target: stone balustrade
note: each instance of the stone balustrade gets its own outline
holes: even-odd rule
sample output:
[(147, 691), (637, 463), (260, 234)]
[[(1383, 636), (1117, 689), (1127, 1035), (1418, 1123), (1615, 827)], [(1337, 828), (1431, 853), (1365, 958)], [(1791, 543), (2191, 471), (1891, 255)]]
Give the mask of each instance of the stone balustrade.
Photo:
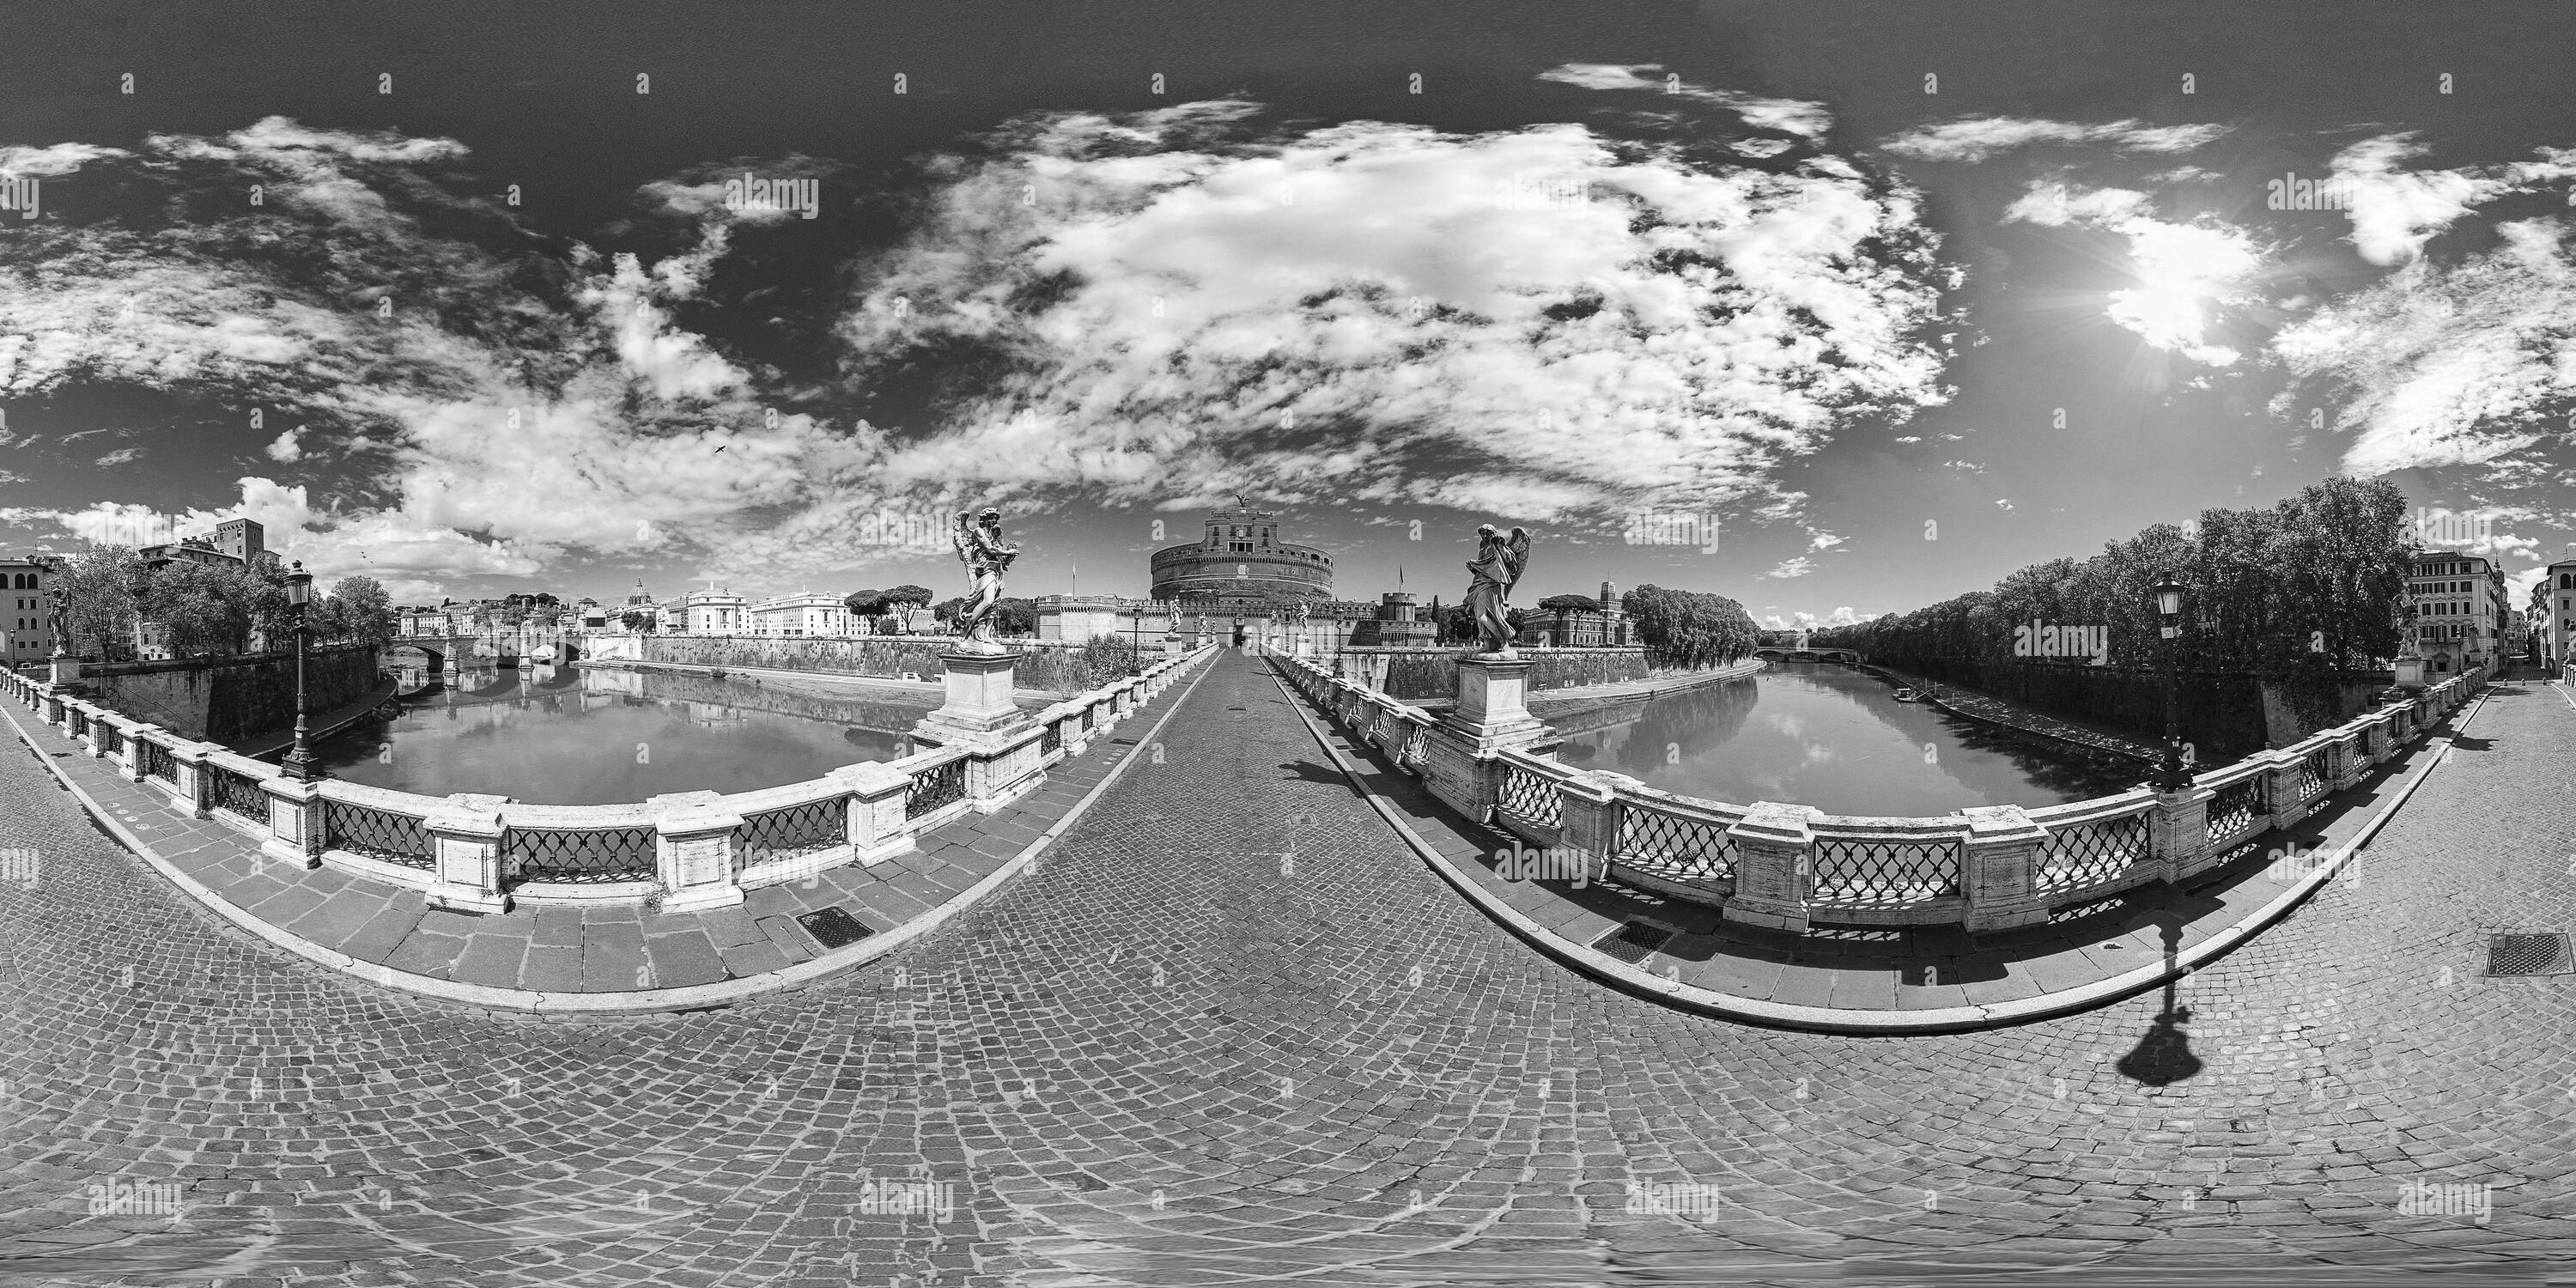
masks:
[(2045, 922), (2053, 912), (2100, 901), (2132, 886), (2157, 881), (2183, 882), (2243, 855), (2267, 833), (2296, 826), (2327, 796), (2393, 757), (2485, 686), (2485, 670), (2462, 674), (2294, 744), (2196, 775), (2189, 790), (2163, 793), (2143, 787), (2113, 796), (2040, 808), (1979, 807), (1932, 819), (1835, 816), (1793, 803), (1725, 804), (1658, 791), (1624, 775), (1561, 765), (1543, 736), (1522, 745), (1482, 747), (1420, 710), (1297, 658), (1280, 657), (1273, 666), (1355, 737), (1377, 746), (1453, 808), (1539, 847), (1575, 851), (1603, 877), (1683, 899), (1718, 905), (1728, 919), (1800, 931), (1812, 921), (1864, 925), (1959, 924), (1980, 932)]
[(1212, 644), (1034, 713), (1030, 727), (987, 744), (932, 747), (891, 762), (860, 762), (807, 782), (732, 794), (697, 792), (662, 795), (638, 804), (549, 807), (479, 793), (434, 797), (327, 779), (309, 783), (287, 777), (279, 766), (181, 737), (28, 677), (0, 671), (0, 699), (14, 699), (64, 731), (132, 782), (158, 781), (182, 812), (218, 821), (257, 840), (263, 860), (334, 868), (422, 891), (434, 905), (476, 911), (535, 906), (656, 903), (675, 912), (740, 903), (746, 890), (798, 880), (847, 863), (871, 864), (913, 849), (916, 837), (967, 812), (999, 810), (1037, 784), (1046, 769), (1076, 755), (1217, 650)]

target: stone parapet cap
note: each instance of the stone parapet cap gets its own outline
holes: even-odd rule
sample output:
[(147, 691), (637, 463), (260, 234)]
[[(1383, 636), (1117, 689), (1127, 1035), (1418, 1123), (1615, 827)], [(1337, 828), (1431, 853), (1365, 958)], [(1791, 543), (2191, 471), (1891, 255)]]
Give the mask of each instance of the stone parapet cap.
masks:
[(914, 774), (883, 763), (870, 761), (833, 770), (826, 779), (862, 798), (874, 799), (906, 789), (914, 778)]
[(501, 807), (509, 802), (507, 797), (484, 794), (456, 794), (448, 797), (433, 811), (424, 817), (424, 825), (434, 833), (496, 841), (505, 829), (501, 813)]
[(1968, 807), (1958, 812), (1966, 821), (1968, 843), (1974, 845), (1995, 845), (2009, 842), (2045, 840), (2049, 830), (2032, 819), (2022, 806), (2008, 805)]
[(1728, 829), (1730, 834), (1741, 839), (1766, 841), (1777, 844), (1804, 846), (1813, 842), (1812, 825), (1826, 816), (1817, 807), (1778, 802), (1758, 802), (1747, 809), (1743, 819)]
[(577, 830), (650, 826), (655, 820), (658, 812), (645, 804), (631, 803), (596, 805), (549, 805), (513, 802), (501, 808), (507, 825), (524, 829)]

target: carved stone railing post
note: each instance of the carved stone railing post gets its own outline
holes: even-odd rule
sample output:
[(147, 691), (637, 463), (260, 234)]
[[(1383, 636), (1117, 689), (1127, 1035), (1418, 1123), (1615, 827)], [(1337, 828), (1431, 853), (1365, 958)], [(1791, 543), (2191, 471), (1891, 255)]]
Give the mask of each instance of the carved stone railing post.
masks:
[(1973, 934), (2044, 923), (2049, 917), (2049, 906), (2037, 883), (2042, 846), (2050, 834), (2018, 805), (1968, 807), (1960, 811), (1967, 824), (1967, 835), (1961, 849), (1961, 888), (1968, 901), (1966, 928)]
[(168, 754), (173, 762), (176, 782), (172, 789), (174, 807), (189, 811), (194, 818), (207, 818), (211, 815), (212, 782), (206, 766), (206, 756), (222, 749), (218, 744), (172, 740), (168, 745)]
[(436, 881), (426, 896), (431, 905), (463, 911), (506, 912), (510, 902), (503, 890), (503, 826), (500, 810), (509, 797), (480, 794), (454, 794), (424, 820), (436, 860)]
[(912, 775), (878, 762), (866, 762), (833, 770), (828, 777), (849, 788), (848, 833), (856, 861), (864, 865), (916, 849), (917, 842), (907, 827), (906, 801)]
[(2195, 785), (2179, 791), (2157, 793), (2155, 809), (2148, 815), (2151, 853), (2163, 869), (2163, 880), (2180, 885), (2204, 870), (2218, 857), (2212, 846), (2208, 829), (2207, 806), (2216, 791)]
[(709, 790), (649, 796), (645, 808), (656, 813), (656, 882), (664, 894), (662, 909), (665, 913), (692, 912), (742, 904), (745, 895), (735, 878), (739, 865), (735, 838), (744, 821), (740, 814), (722, 806), (720, 794)]
[(1724, 919), (1802, 933), (1810, 926), (1807, 906), (1815, 844), (1811, 823), (1824, 815), (1814, 807), (1776, 802), (1758, 802), (1727, 832), (1735, 847), (1736, 894), (1721, 908)]
[(2293, 827), (2310, 812), (2310, 806), (2299, 801), (2298, 768), (2304, 757), (2284, 749), (2274, 749), (2260, 754), (2265, 763), (2265, 802), (2270, 808), (2271, 825), (2276, 831)]
[(307, 868), (319, 868), (325, 846), (323, 804), (317, 785), (280, 774), (261, 783), (269, 802), (269, 837), (263, 842), (262, 851), (266, 856)]

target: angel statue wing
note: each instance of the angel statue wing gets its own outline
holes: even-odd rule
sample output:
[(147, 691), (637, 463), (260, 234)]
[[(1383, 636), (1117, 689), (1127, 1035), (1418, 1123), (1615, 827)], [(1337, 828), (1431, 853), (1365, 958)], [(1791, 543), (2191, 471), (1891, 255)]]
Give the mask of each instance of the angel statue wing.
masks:
[(1505, 546), (1504, 556), (1509, 576), (1503, 589), (1506, 600), (1526, 569), (1530, 538), (1525, 528), (1515, 526)]

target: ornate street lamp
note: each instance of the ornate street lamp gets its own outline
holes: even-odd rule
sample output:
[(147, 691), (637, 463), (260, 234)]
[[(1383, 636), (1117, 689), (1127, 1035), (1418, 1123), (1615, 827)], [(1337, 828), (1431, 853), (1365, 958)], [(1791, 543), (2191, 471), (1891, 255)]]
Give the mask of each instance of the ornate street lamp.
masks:
[(312, 578), (297, 560), (286, 576), (287, 592), (293, 616), (293, 629), (296, 640), (296, 717), (293, 746), (280, 763), (288, 777), (311, 783), (319, 778), (309, 743), (308, 708), (305, 668), (306, 639), (309, 632), (308, 613)]
[(2182, 760), (2177, 713), (2178, 656), (2184, 586), (2168, 575), (2154, 585), (2151, 591), (2160, 622), (2166, 661), (2164, 708), (2166, 730), (2164, 755), (2157, 774), (2156, 789), (2161, 792), (2179, 792), (2189, 790), (2192, 779)]
[(1131, 650), (1130, 663), (1127, 672), (1130, 678), (1140, 677), (1143, 669), (1141, 663), (1141, 622), (1144, 611), (1144, 604), (1151, 601), (1140, 601), (1131, 618)]

